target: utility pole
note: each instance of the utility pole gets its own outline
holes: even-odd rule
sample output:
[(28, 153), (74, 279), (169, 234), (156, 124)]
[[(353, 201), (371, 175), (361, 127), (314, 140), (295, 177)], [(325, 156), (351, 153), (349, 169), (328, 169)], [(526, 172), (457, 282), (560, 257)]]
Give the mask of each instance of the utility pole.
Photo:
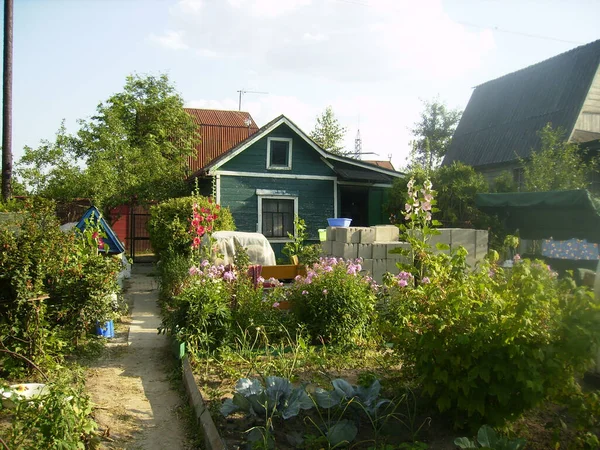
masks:
[(256, 91), (250, 91), (242, 89), (237, 91), (239, 93), (239, 97), (238, 110), (241, 111), (242, 102), (242, 98), (243, 94), (249, 93), (258, 94), (268, 94), (268, 92)]
[(3, 121), (2, 128), (3, 132), (2, 145), (2, 197), (3, 201), (9, 200), (12, 196), (11, 182), (12, 174), (12, 104), (13, 40), (13, 0), (4, 0), (4, 38), (3, 61)]

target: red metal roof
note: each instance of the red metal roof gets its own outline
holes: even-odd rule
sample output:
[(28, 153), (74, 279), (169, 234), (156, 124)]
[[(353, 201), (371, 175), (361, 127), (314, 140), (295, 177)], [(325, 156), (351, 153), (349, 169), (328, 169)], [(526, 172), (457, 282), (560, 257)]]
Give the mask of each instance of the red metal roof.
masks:
[(383, 168), (386, 169), (395, 171), (395, 169), (390, 161), (385, 160), (381, 161), (373, 160), (365, 160), (363, 162), (375, 165)]
[(197, 159), (190, 158), (188, 162), (192, 173), (193, 173), (206, 166), (206, 165), (258, 131), (258, 127), (248, 112), (184, 108), (190, 115), (197, 126), (202, 141), (196, 146), (197, 152)]

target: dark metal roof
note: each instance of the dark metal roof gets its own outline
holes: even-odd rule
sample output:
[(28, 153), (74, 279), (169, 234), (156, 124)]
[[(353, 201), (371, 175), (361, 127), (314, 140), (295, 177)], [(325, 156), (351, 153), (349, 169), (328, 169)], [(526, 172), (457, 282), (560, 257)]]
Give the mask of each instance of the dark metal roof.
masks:
[(335, 162), (333, 164), (334, 170), (339, 176), (341, 180), (350, 181), (380, 183), (387, 183), (391, 184), (394, 178), (385, 174), (362, 168), (354, 167), (350, 168)]
[(188, 158), (188, 164), (191, 171), (195, 172), (204, 167), (212, 161), (228, 151), (242, 141), (246, 139), (257, 131), (258, 127), (248, 112), (184, 108), (187, 113), (191, 116), (193, 121), (197, 125), (201, 140), (196, 146), (197, 154), (197, 158)]
[(476, 87), (458, 125), (443, 163), (446, 166), (457, 160), (473, 166), (493, 165), (515, 160), (519, 157), (528, 157), (539, 145), (539, 137), (537, 133), (549, 122), (555, 127), (563, 127), (569, 134), (574, 127), (600, 62), (600, 39), (536, 64), (480, 85)]

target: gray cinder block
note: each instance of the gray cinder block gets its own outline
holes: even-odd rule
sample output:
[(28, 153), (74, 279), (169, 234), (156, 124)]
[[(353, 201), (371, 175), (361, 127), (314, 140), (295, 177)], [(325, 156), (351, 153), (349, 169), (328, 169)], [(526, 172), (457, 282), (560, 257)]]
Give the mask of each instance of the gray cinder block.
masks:
[(326, 230), (326, 239), (329, 241), (335, 241), (336, 239), (336, 229), (339, 227), (334, 227), (328, 226)]
[(362, 264), (361, 262), (362, 268), (362, 269), (361, 273), (366, 274), (372, 274), (373, 272), (373, 259), (363, 259)]
[(368, 259), (372, 259), (373, 257), (373, 244), (364, 244), (360, 243), (362, 244), (357, 244), (358, 246), (358, 256), (359, 258)]
[(325, 241), (321, 242), (322, 254), (326, 256), (330, 256), (333, 255), (333, 242), (328, 240), (329, 241)]
[(373, 228), (361, 228), (359, 235), (359, 242), (363, 244), (371, 244), (376, 241), (375, 240), (375, 229)]

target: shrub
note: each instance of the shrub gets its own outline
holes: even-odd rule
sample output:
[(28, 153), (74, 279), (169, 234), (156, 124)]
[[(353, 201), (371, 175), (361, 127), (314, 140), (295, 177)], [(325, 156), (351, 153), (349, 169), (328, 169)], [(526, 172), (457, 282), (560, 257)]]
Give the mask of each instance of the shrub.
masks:
[[(61, 232), (51, 202), (37, 200), (25, 204), (26, 211), (16, 233), (7, 229), (0, 230), (0, 339), (4, 348), (0, 356), (0, 366), (5, 372), (17, 377), (26, 367), (23, 363), (48, 366), (60, 361), (67, 348), (63, 338), (78, 338), (96, 320), (105, 320), (112, 311), (113, 303), (108, 294), (116, 292), (116, 273), (119, 268), (119, 262), (98, 254), (96, 240), (90, 248), (91, 231), (83, 237)], [(50, 294), (50, 299), (42, 300), (44, 294)], [(8, 354), (13, 355), (2, 361)]]
[(169, 301), (172, 297), (180, 294), (184, 288), (187, 280), (189, 276), (188, 272), (192, 264), (188, 255), (187, 256), (171, 252), (164, 252), (158, 265), (157, 266), (157, 277), (159, 285), (159, 298), (164, 301)]
[(583, 370), (591, 359), (600, 327), (599, 307), (594, 303), (592, 293), (584, 288), (577, 288), (571, 280), (558, 280), (555, 273), (542, 262), (516, 259), (513, 269), (508, 273), (488, 262), (482, 262), (475, 271), (470, 270), (465, 261), (467, 253), (462, 247), (452, 255), (433, 255), (426, 245), (418, 245), (419, 233), (406, 236), (413, 246), (420, 249), (419, 260), (422, 269), (416, 281), (406, 273), (388, 280), (388, 301), (384, 304), (382, 315), (394, 331), (390, 339), (394, 340), (412, 363), (422, 383), (424, 393), (434, 398), (440, 411), (452, 410), (458, 425), (463, 425), (466, 418), (472, 427), (483, 424), (500, 425), (539, 403), (549, 395), (557, 393), (573, 382), (574, 375)]
[(159, 257), (163, 256), (165, 252), (170, 251), (178, 254), (189, 255), (191, 250), (191, 244), (194, 236), (190, 232), (190, 221), (194, 204), (209, 211), (215, 218), (212, 231), (227, 230), (236, 230), (233, 218), (228, 208), (223, 208), (212, 202), (210, 198), (195, 195), (190, 197), (174, 198), (161, 203), (150, 208), (150, 218), (148, 224), (150, 239), (153, 248)]
[(299, 322), (305, 324), (307, 330), (313, 338), (339, 343), (355, 341), (365, 335), (375, 304), (375, 295), (369, 279), (362, 277), (359, 273), (361, 269), (360, 260), (354, 261), (344, 261), (343, 259), (323, 258), (308, 271), (306, 277), (298, 276), (289, 292), (289, 299), (292, 305), (292, 310)]
[(42, 448), (53, 449), (73, 449), (96, 448), (100, 440), (93, 435), (98, 426), (92, 418), (92, 403), (85, 393), (82, 371), (76, 371), (74, 377), (66, 370), (69, 375), (58, 378), (47, 385), (48, 390), (47, 394), (29, 399), (15, 400), (17, 407), (6, 411), (11, 420), (11, 426), (7, 431), (6, 440), (7, 448), (17, 448), (27, 450), (33, 450)]
[(223, 265), (217, 266), (211, 265), (205, 260), (199, 267), (193, 266), (189, 271), (190, 276), (181, 293), (173, 298), (169, 308), (165, 312), (159, 331), (175, 336), (179, 341), (186, 342), (192, 354), (199, 350), (212, 351), (225, 342), (231, 326), (231, 292), (228, 284), (232, 283), (236, 276), (232, 270), (226, 270)]

